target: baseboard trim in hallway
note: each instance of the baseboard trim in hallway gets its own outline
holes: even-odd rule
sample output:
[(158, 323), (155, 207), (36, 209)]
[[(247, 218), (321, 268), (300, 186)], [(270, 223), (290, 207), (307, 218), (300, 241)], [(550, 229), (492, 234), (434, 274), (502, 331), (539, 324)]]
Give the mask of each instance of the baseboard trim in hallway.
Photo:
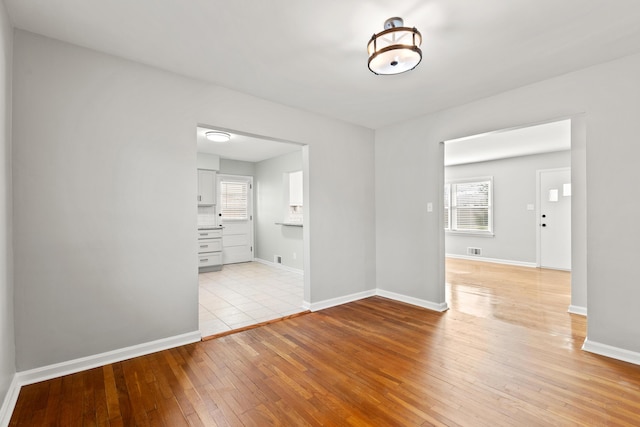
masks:
[(55, 364), (19, 372), (16, 375), (20, 387), (26, 385), (79, 372), (113, 363), (192, 343), (202, 340), (199, 330), (188, 333), (179, 335), (111, 351), (63, 362)]
[(536, 268), (537, 264), (534, 262), (530, 262), (510, 260), (490, 258), (478, 256), (471, 256), (452, 254), (446, 254), (447, 259), (448, 258), (464, 260), (490, 263), (516, 266), (532, 268)]
[(582, 350), (602, 356), (638, 365), (640, 365), (640, 353), (592, 341), (587, 338), (583, 342)]
[(582, 306), (570, 305), (568, 309), (568, 313), (585, 316), (587, 316), (587, 308)]
[(15, 373), (11, 382), (8, 390), (4, 398), (2, 405), (0, 405), (0, 427), (7, 427), (9, 424), (18, 399), (21, 387), (22, 386), (18, 383), (18, 379)]
[(299, 269), (288, 266), (285, 265), (272, 262), (258, 258), (254, 258), (253, 261), (261, 264), (266, 265), (277, 268), (294, 273), (304, 275), (304, 270)]
[(438, 312), (443, 312), (449, 309), (447, 302), (437, 303), (430, 301), (412, 297), (388, 291), (379, 289), (376, 290), (376, 295), (386, 298), (405, 303), (430, 310)]

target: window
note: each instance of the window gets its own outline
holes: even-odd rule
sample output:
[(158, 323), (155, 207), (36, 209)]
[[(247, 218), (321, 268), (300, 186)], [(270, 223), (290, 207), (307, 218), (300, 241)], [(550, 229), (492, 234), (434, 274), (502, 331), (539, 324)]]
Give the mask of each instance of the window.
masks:
[(220, 181), (220, 204), (221, 202), (220, 211), (223, 220), (248, 220), (248, 193), (249, 185), (247, 182), (229, 181)]
[(493, 181), (491, 177), (483, 178), (454, 181), (445, 184), (444, 205), (444, 222), (446, 231), (472, 234), (493, 235), (492, 189)]

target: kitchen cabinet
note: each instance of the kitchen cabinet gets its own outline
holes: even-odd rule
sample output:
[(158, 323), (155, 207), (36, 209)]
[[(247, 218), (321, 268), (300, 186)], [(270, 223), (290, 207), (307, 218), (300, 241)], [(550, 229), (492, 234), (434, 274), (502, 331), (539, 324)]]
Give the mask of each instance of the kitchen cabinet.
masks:
[(301, 171), (296, 172), (291, 172), (289, 175), (289, 206), (303, 206), (303, 172)]
[(199, 273), (203, 272), (218, 271), (222, 269), (222, 228), (216, 228), (198, 229), (198, 257)]
[(216, 201), (216, 184), (216, 172), (211, 170), (198, 169), (198, 206), (208, 206), (215, 205)]

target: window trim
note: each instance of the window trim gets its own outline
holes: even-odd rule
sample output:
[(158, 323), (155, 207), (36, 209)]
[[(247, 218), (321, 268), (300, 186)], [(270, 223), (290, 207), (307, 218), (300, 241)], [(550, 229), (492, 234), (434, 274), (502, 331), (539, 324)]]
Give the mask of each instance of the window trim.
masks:
[[(457, 235), (481, 237), (494, 237), (494, 210), (493, 197), (494, 187), (493, 176), (476, 177), (455, 179), (445, 181), (445, 185), (443, 191), (443, 215), (446, 208), (447, 214), (445, 220), (449, 227), (444, 229), (446, 235)], [(470, 183), (479, 183), (482, 182), (489, 182), (488, 201), (488, 230), (465, 230), (451, 229), (454, 209), (458, 208), (452, 205), (453, 197), (453, 192), (454, 185)], [(449, 191), (448, 198), (449, 203), (447, 205), (444, 200), (444, 192)]]

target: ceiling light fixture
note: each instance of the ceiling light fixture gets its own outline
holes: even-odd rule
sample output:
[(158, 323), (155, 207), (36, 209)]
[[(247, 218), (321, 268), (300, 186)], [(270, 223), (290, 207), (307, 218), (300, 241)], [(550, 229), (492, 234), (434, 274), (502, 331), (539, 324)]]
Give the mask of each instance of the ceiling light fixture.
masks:
[(205, 133), (205, 137), (209, 140), (215, 142), (226, 142), (230, 140), (231, 136), (230, 134), (226, 132), (216, 131), (209, 131)]
[(398, 17), (394, 17), (386, 20), (384, 26), (385, 29), (381, 32), (373, 35), (367, 46), (369, 56), (368, 67), (374, 74), (383, 75), (399, 74), (413, 69), (421, 62), (422, 56), (422, 52), (420, 48), (422, 41), (421, 33), (415, 28), (404, 27), (403, 19)]

